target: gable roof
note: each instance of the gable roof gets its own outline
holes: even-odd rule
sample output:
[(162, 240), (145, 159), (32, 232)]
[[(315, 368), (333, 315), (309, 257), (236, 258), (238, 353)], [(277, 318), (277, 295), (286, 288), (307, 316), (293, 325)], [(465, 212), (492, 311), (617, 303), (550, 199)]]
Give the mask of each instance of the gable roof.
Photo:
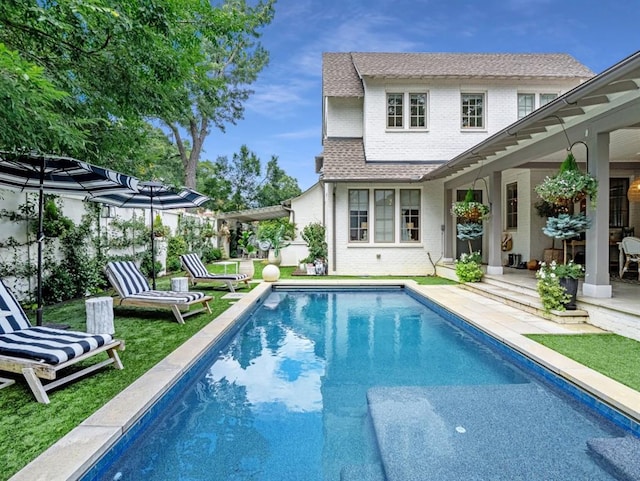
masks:
[(439, 166), (442, 162), (412, 162), (414, 163), (396, 161), (384, 162), (367, 162), (362, 138), (327, 138), (324, 142), (324, 148), (321, 157), (321, 176), (324, 181), (338, 182), (342, 181), (363, 182), (417, 182), (427, 173)]
[(521, 79), (572, 79), (585, 80), (594, 76), (595, 73), (568, 54), (524, 53), (394, 53), (355, 52), (351, 53), (323, 53), (323, 96), (344, 97), (361, 97), (365, 94), (361, 79), (365, 77), (378, 78), (416, 78), (431, 79), (454, 78)]

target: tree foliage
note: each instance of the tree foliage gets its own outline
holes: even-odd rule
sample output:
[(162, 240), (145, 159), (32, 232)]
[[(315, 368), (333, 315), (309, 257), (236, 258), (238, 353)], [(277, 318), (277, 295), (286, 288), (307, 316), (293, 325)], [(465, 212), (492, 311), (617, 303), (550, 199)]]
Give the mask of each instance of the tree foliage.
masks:
[(273, 156), (267, 164), (266, 175), (261, 185), (258, 189), (256, 196), (256, 204), (261, 207), (276, 205), (285, 200), (298, 196), (302, 193), (295, 178), (290, 177), (283, 169), (279, 167), (277, 156)]

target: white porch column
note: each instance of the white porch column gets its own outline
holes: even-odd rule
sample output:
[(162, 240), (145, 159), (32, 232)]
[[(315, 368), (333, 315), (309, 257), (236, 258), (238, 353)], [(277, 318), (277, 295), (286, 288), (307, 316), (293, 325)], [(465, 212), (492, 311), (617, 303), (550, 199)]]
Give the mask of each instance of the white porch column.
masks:
[(488, 259), (487, 274), (503, 274), (503, 269), (501, 255), (502, 221), (502, 171), (492, 172), (492, 174), (489, 179), (489, 192), (488, 192), (490, 208), (490, 217), (485, 232), (488, 237)]
[(443, 216), (445, 228), (445, 233), (443, 241), (444, 243), (443, 249), (444, 255), (444, 261), (448, 260), (452, 261), (454, 257), (456, 228), (454, 218), (451, 213), (451, 208), (453, 201), (453, 189), (444, 187), (444, 214)]
[(608, 132), (594, 134), (590, 133), (587, 138), (588, 152), (588, 172), (598, 179), (597, 205), (593, 207), (588, 199), (587, 204), (587, 214), (592, 220), (592, 227), (586, 231), (586, 244), (585, 248), (586, 260), (586, 273), (582, 290), (583, 295), (588, 297), (603, 298), (612, 297), (612, 290), (609, 273), (609, 180), (610, 176), (609, 141), (610, 136)]

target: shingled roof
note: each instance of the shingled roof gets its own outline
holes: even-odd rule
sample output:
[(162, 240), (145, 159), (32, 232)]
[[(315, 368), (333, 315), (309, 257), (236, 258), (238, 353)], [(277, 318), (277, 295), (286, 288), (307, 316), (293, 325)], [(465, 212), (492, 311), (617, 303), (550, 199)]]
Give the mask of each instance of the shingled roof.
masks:
[(592, 71), (569, 55), (537, 53), (522, 54), (478, 53), (394, 53), (354, 52), (356, 53), (323, 53), (323, 95), (339, 97), (362, 97), (364, 93), (360, 77), (386, 78), (477, 78), (500, 79), (504, 78), (535, 79), (576, 79), (585, 80), (595, 76)]
[(336, 182), (340, 181), (397, 182), (416, 182), (424, 175), (439, 166), (443, 162), (416, 162), (412, 163), (402, 162), (366, 162), (364, 147), (362, 138), (329, 138), (324, 140), (323, 159), (321, 173), (323, 180)]

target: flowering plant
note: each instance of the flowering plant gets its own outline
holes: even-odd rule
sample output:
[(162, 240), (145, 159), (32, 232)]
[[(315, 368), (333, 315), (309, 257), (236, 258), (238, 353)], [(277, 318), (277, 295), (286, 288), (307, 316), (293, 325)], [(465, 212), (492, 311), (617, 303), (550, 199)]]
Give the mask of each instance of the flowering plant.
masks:
[(481, 256), (480, 252), (473, 252), (469, 254), (462, 253), (459, 259), (455, 261), (455, 268), (456, 274), (461, 282), (479, 282), (483, 276), (483, 272), (481, 268)]
[(451, 213), (457, 217), (474, 222), (479, 222), (487, 218), (489, 213), (489, 207), (486, 205), (479, 202), (471, 201), (454, 202), (452, 205)]
[(581, 172), (572, 153), (569, 153), (567, 157), (561, 166), (559, 173), (551, 177), (546, 177), (543, 182), (535, 187), (535, 191), (543, 200), (553, 204), (561, 206), (567, 209), (574, 203), (580, 201), (588, 196), (590, 198), (592, 205), (595, 205), (598, 185), (598, 180), (589, 174)]
[(566, 264), (557, 264), (555, 260), (550, 263), (541, 262), (540, 269), (536, 272), (537, 284), (537, 291), (540, 296), (545, 311), (556, 310), (562, 311), (566, 310), (566, 305), (571, 299), (571, 297), (560, 283), (560, 278), (567, 278), (578, 279), (584, 276), (584, 269), (582, 265), (573, 263), (573, 260)]

